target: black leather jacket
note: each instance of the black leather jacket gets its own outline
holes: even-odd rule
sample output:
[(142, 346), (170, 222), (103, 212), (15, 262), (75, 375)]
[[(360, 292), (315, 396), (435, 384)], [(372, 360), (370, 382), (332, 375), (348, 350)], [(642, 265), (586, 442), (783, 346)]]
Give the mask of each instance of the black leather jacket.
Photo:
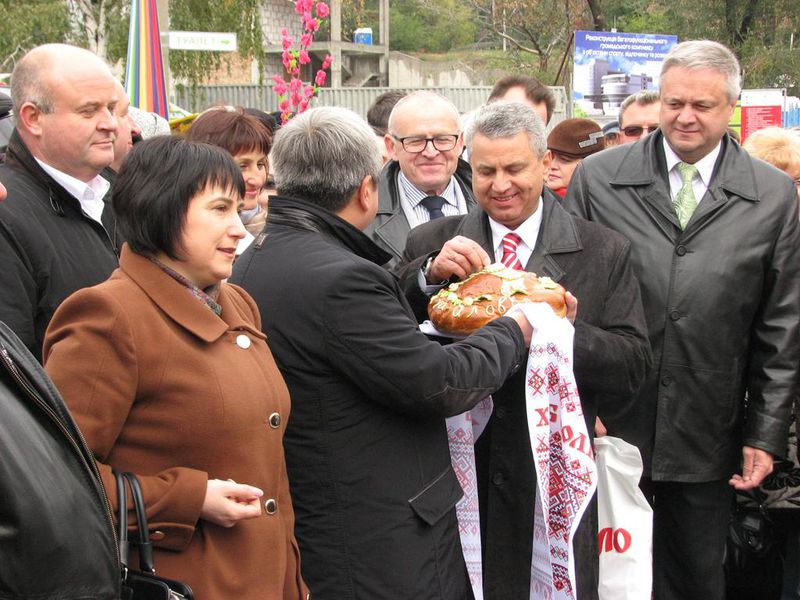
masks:
[(655, 365), (640, 391), (635, 411), (605, 426), (641, 449), (646, 470), (655, 480), (697, 482), (726, 479), (739, 468), (743, 444), (779, 455), (785, 453), (789, 419), (800, 361), (798, 326), (800, 317), (800, 233), (796, 193), (789, 177), (771, 166), (750, 156), (725, 134), (710, 186), (684, 230), (680, 228), (670, 200), (662, 133), (656, 132), (639, 142), (609, 149), (585, 159), (573, 175), (564, 206), (574, 213), (618, 231), (632, 242), (632, 264), (640, 285)]
[(36, 360), (6, 325), (0, 321), (0, 600), (92, 599), (97, 600), (115, 599), (120, 597), (120, 574), (116, 539), (107, 500), (93, 457), (52, 383)]

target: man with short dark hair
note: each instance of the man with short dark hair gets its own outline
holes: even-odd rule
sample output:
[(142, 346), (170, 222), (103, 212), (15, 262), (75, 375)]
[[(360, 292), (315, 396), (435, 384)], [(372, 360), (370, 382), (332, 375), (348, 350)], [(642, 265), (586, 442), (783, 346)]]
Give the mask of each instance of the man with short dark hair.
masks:
[(117, 130), (116, 109), (120, 96), (116, 83), (107, 65), (93, 54), (83, 49), (63, 44), (49, 44), (32, 49), (17, 64), (14, 70), (11, 89), (15, 112), (16, 128), (8, 146), (5, 165), (0, 166), (0, 178), (8, 190), (8, 198), (0, 207), (0, 317), (19, 337), (37, 358), (41, 358), (41, 346), (46, 328), (53, 313), (63, 299), (78, 289), (103, 282), (118, 265), (118, 244), (115, 215), (110, 205), (109, 182), (98, 174), (114, 160), (114, 141)]
[(540, 116), (544, 123), (548, 125), (555, 109), (555, 97), (550, 89), (533, 77), (522, 75), (509, 75), (497, 81), (488, 98), (488, 102), (501, 101), (508, 101), (521, 102), (528, 105)]
[(377, 145), (382, 157), (384, 164), (395, 157), (393, 155), (392, 147), (387, 145), (384, 140), (385, 135), (389, 133), (388, 125), (390, 115), (396, 103), (408, 93), (400, 90), (390, 90), (379, 95), (367, 111), (367, 121), (375, 133)]
[(618, 114), (619, 128), (619, 144), (635, 142), (658, 128), (661, 101), (658, 91), (644, 90), (630, 95), (621, 103)]
[[(411, 231), (398, 276), (419, 320), (425, 319), (429, 288), (451, 278), (462, 279), (491, 262), (509, 263), (509, 246), (524, 269), (556, 281), (568, 289), (567, 305), (574, 318), (574, 372), (588, 431), (594, 430), (596, 415), (602, 418), (627, 409), (651, 361), (641, 299), (629, 260), (630, 242), (612, 231), (569, 215), (560, 205), (560, 200), (542, 184), (551, 158), (546, 149), (544, 125), (531, 108), (523, 104), (498, 102), (479, 108), (467, 135), (473, 173), (473, 188), (480, 207), (467, 215), (439, 219)], [(526, 412), (525, 373), (520, 371), (493, 395), (494, 411), (476, 446), (483, 558), (484, 597), (488, 599), (523, 600), (530, 598), (534, 495), (537, 483)], [(574, 554), (578, 588), (576, 597), (585, 600), (597, 598), (597, 531), (595, 510), (590, 505), (574, 538)]]
[(632, 241), (632, 262), (641, 286), (655, 366), (629, 410), (603, 422), (641, 450), (645, 468), (641, 487), (654, 506), (654, 596), (656, 600), (722, 600), (725, 596), (723, 561), (733, 490), (753, 489), (772, 471), (773, 457), (786, 452), (789, 418), (800, 362), (800, 233), (797, 200), (791, 178), (751, 156), (730, 139), (727, 129), (740, 92), (739, 62), (728, 48), (710, 40), (680, 43), (667, 54), (660, 75), (660, 130), (633, 144), (613, 148), (586, 159), (577, 169), (564, 204), (577, 214), (615, 230)]
[(386, 268), (393, 267), (401, 257), (409, 231), (420, 224), (448, 215), (466, 214), (475, 204), (470, 184), (471, 178), (469, 165), (459, 157), (463, 147), (463, 137), (460, 127), (458, 110), (450, 100), (434, 92), (422, 90), (407, 94), (397, 102), (390, 115), (387, 133), (384, 137), (386, 147), (393, 157), (384, 167), (380, 178), (379, 205), (376, 218), (369, 225), (366, 232), (379, 246), (391, 255)]

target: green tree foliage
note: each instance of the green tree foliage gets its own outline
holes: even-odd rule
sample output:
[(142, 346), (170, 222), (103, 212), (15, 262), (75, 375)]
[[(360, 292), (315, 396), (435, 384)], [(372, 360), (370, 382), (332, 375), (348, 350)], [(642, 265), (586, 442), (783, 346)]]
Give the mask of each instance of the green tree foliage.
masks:
[[(263, 0), (170, 0), (170, 26), (172, 30), (233, 32), (237, 33), (238, 52), (240, 56), (253, 58), (262, 63), (266, 56), (263, 46), (263, 40), (260, 19), (260, 10)], [(170, 51), (170, 65), (173, 77), (186, 79), (193, 85), (203, 83), (210, 73), (219, 68), (222, 64), (224, 53), (209, 52)]]
[(71, 41), (69, 18), (66, 3), (62, 0), (30, 0), (23, 2), (16, 0), (0, 0), (0, 21), (3, 25), (3, 32), (0, 36), (0, 71), (11, 71), (16, 61), (29, 49), (40, 44), (57, 41)]
[(466, 4), (457, 0), (393, 0), (390, 5), (390, 49), (402, 51), (426, 51), (436, 53), (446, 52), (475, 42), (476, 26), (470, 10)]
[(645, 0), (602, 0), (607, 22), (621, 31), (629, 31), (678, 35), (679, 41), (694, 39), (710, 39), (721, 42), (734, 50), (739, 58), (743, 69), (745, 86), (750, 88), (765, 87), (786, 87), (794, 95), (800, 94), (800, 16), (796, 0), (719, 0), (715, 2), (697, 2), (693, 0), (674, 0), (668, 3)]
[[(126, 58), (130, 15), (130, 0), (4, 0), (0, 0), (0, 21), (3, 25), (3, 33), (0, 37), (0, 70), (12, 70), (15, 62), (30, 48), (47, 42), (67, 42), (86, 47), (113, 63)], [(238, 52), (242, 56), (263, 60), (265, 56), (259, 13), (263, 0), (169, 0), (170, 26), (172, 30), (236, 32), (238, 39)], [(188, 80), (193, 86), (202, 83), (222, 64), (224, 53), (172, 51), (170, 55), (170, 66), (174, 77)]]

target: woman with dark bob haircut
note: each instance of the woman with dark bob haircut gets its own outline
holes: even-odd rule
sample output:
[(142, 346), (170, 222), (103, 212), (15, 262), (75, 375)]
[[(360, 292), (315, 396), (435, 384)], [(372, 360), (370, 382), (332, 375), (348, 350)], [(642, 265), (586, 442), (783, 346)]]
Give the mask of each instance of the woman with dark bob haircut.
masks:
[(57, 310), (47, 332), (44, 348), (45, 367), (61, 392), (97, 460), (112, 506), (118, 504), (112, 469), (135, 472), (142, 484), (155, 550), (155, 564), (160, 575), (189, 583), (198, 600), (306, 599), (308, 591), (302, 582), (282, 442), (289, 411), (289, 395), (261, 330), (260, 316), (252, 298), (239, 287), (223, 282), (230, 275), (236, 244), (246, 234), (237, 212), (244, 189), (240, 171), (228, 153), (212, 146), (167, 136), (149, 139), (134, 146), (118, 176), (113, 189), (113, 204), (126, 238), (118, 268), (105, 283), (73, 293)]
[(268, 155), (272, 145), (272, 129), (267, 127), (263, 121), (239, 107), (222, 106), (209, 109), (196, 118), (186, 134), (186, 139), (199, 142), (205, 142), (222, 148), (231, 154), (240, 168), (245, 182), (244, 205), (241, 214), (242, 220), (249, 232), (254, 235), (260, 232), (266, 222), (266, 199), (261, 203), (269, 173)]

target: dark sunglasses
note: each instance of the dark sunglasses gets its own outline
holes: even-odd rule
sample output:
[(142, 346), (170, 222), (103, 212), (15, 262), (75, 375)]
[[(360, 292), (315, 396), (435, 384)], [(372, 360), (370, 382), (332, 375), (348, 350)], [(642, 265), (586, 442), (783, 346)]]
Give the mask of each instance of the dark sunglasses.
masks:
[(657, 124), (650, 124), (645, 126), (630, 126), (622, 128), (622, 132), (629, 137), (637, 137), (641, 136), (645, 128), (650, 132), (652, 132), (660, 126)]

